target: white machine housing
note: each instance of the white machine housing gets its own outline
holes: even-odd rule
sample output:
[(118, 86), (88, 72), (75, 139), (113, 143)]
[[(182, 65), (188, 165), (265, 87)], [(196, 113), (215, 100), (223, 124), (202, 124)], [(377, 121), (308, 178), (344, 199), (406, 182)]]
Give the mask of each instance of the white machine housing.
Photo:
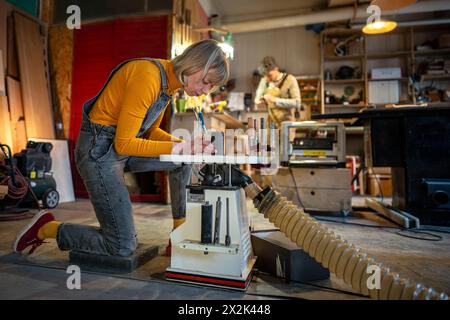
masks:
[[(166, 278), (170, 280), (204, 284), (214, 286), (245, 290), (250, 282), (251, 271), (256, 260), (253, 255), (246, 204), (245, 193), (242, 188), (231, 186), (216, 187), (212, 186), (186, 186), (186, 221), (171, 233), (172, 250), (170, 267), (166, 271)], [(216, 210), (216, 203), (219, 196), (221, 200), (220, 239), (219, 244), (201, 244), (201, 227), (202, 223), (201, 208), (206, 201), (213, 205), (212, 224), (214, 233)], [(229, 246), (225, 246), (225, 238), (227, 231), (226, 204), (226, 198), (229, 198), (229, 234), (232, 242)]]

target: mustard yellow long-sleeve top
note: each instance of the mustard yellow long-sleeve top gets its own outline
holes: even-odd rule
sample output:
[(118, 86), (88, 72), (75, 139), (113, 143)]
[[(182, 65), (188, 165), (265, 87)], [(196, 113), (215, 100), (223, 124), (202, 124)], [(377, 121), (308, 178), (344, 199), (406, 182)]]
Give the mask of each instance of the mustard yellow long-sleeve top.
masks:
[[(127, 63), (116, 72), (94, 105), (92, 110), (89, 114), (91, 121), (98, 124), (116, 126), (116, 133), (114, 143), (115, 150), (120, 155), (152, 157), (171, 153), (174, 141), (181, 141), (159, 127), (163, 117), (165, 109), (142, 138), (136, 138), (148, 109), (157, 99), (161, 90), (161, 77), (159, 68), (154, 62), (143, 60), (136, 60)], [(176, 78), (171, 61), (158, 59), (166, 72), (168, 85), (167, 94), (172, 95), (183, 85)]]

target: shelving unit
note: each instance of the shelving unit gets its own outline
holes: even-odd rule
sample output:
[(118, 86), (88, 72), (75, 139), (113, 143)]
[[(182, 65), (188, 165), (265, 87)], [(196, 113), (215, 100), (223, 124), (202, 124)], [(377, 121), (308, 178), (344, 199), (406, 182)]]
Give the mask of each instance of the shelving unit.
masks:
[(414, 50), (414, 54), (418, 56), (425, 55), (435, 55), (450, 54), (450, 49), (436, 49), (432, 50)]
[(324, 83), (327, 84), (343, 84), (360, 83), (365, 82), (365, 80), (363, 79), (340, 79), (338, 80), (325, 80)]
[(328, 108), (339, 108), (343, 107), (350, 108), (359, 108), (363, 107), (362, 105), (358, 104), (326, 104), (325, 106)]
[(379, 59), (386, 58), (403, 56), (407, 56), (411, 54), (411, 51), (407, 50), (409, 51), (405, 51), (387, 52), (377, 52), (371, 53), (367, 55), (367, 59)]
[[(421, 26), (405, 28), (399, 28), (393, 32), (379, 35), (365, 35), (360, 30), (350, 29), (326, 29), (321, 34), (321, 77), (323, 85), (321, 89), (321, 113), (338, 112), (336, 108), (356, 110), (371, 105), (382, 108), (385, 104), (370, 103), (369, 88), (369, 81), (399, 81), (399, 104), (414, 104), (422, 101), (416, 99), (421, 88), (436, 83), (442, 84), (450, 81), (450, 73), (440, 74), (419, 74), (419, 62), (442, 57), (450, 61), (450, 48), (445, 48), (417, 50), (417, 46), (422, 44), (426, 41), (450, 32), (450, 24), (425, 27)], [(401, 77), (393, 79), (371, 79), (371, 69), (383, 67), (401, 67)], [(355, 79), (335, 79), (335, 75), (340, 66), (358, 67), (362, 76)], [(346, 105), (333, 103), (327, 103), (325, 93), (330, 90), (341, 102), (344, 94), (344, 88), (349, 86), (353, 87), (353, 93), (348, 99), (350, 103)], [(344, 41), (352, 38), (353, 44), (348, 43), (346, 50), (341, 50), (340, 55), (336, 55), (336, 44)], [(333, 79), (325, 78), (325, 73), (329, 69)], [(360, 97), (355, 96), (363, 90)], [(353, 103), (359, 98), (359, 103)]]
[(422, 81), (439, 80), (450, 80), (450, 74), (444, 74), (442, 75), (423, 75), (421, 78)]
[[(364, 47), (365, 38), (361, 37), (359, 31), (350, 29), (333, 29), (331, 30), (325, 30), (321, 35), (321, 73), (323, 84), (321, 92), (321, 113), (338, 112), (334, 109), (341, 107), (353, 112), (359, 108), (365, 105), (365, 86), (366, 79), (364, 78), (365, 60), (366, 60)], [(342, 66), (350, 66), (355, 70), (359, 69), (360, 74), (350, 79), (335, 79), (336, 71)], [(349, 46), (349, 50), (341, 55), (335, 55), (337, 44), (350, 38), (354, 40), (355, 45)], [(335, 101), (329, 101), (324, 93), (328, 92), (333, 93), (340, 92), (336, 95), (340, 98), (344, 96), (348, 98), (347, 104), (336, 104)], [(358, 94), (362, 91), (363, 95), (361, 105), (359, 101), (353, 101), (359, 98), (351, 97)], [(352, 87), (352, 93), (349, 97), (345, 92), (345, 87)], [(325, 79), (325, 73), (329, 74)], [(333, 77), (330, 80), (328, 76)], [(333, 44), (332, 40), (336, 40)]]
[(327, 61), (346, 60), (354, 60), (363, 59), (364, 57), (364, 55), (351, 55), (347, 56), (328, 56), (324, 57), (324, 60)]
[(321, 79), (320, 75), (311, 75), (309, 76), (296, 76), (300, 89), (302, 105), (304, 107), (305, 113), (301, 118), (303, 120), (310, 120), (312, 114), (320, 114), (320, 109), (321, 103), (320, 99), (321, 85)]

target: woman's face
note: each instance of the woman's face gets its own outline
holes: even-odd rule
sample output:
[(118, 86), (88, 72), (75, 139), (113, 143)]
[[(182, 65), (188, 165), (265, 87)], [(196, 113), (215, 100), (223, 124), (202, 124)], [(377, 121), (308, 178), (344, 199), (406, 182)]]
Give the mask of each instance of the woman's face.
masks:
[(213, 73), (215, 69), (210, 69), (207, 75), (202, 79), (203, 70), (200, 70), (188, 76), (184, 76), (184, 81), (185, 85), (183, 87), (186, 93), (190, 96), (200, 96), (207, 93), (211, 90), (214, 85), (210, 80), (212, 71)]
[(274, 68), (276, 69), (270, 71), (270, 72), (267, 73), (266, 77), (269, 82), (276, 81), (278, 78), (280, 74), (279, 70), (278, 68)]

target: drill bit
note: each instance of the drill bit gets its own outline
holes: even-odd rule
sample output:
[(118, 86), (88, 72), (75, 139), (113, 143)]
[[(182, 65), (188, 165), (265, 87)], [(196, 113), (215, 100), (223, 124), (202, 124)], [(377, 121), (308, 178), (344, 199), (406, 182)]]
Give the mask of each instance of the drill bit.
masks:
[(230, 225), (229, 208), (229, 199), (227, 196), (226, 201), (226, 233), (227, 231), (225, 238), (225, 244), (226, 246), (230, 246), (231, 242), (230, 233)]
[(214, 240), (214, 244), (216, 244), (216, 245), (220, 243), (220, 229), (221, 211), (221, 199), (219, 196), (218, 199), (216, 203), (216, 210), (215, 221)]

